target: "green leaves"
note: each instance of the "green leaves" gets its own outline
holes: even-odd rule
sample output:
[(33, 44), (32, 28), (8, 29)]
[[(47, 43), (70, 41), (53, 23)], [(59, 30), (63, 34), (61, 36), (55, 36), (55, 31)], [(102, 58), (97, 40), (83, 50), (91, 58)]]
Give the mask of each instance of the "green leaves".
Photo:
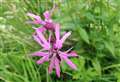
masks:
[(114, 46), (112, 42), (105, 42), (107, 41), (104, 42), (105, 46), (110, 53), (115, 57), (115, 50)]
[(92, 62), (93, 66), (96, 71), (98, 75), (101, 75), (101, 66), (99, 61), (97, 60), (99, 59), (96, 59), (92, 60)]
[(89, 37), (87, 33), (83, 28), (79, 28), (79, 31), (78, 29), (80, 37), (87, 43), (89, 44)]

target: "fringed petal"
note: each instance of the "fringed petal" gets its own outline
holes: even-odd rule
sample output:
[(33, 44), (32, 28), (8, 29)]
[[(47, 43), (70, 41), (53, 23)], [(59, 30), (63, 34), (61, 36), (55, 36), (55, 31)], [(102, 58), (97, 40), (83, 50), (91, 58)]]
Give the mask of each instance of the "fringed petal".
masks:
[(49, 54), (46, 52), (36, 51), (38, 52), (35, 52), (31, 55), (34, 56), (45, 56)]
[(56, 57), (55, 59), (55, 67), (57, 76), (60, 77), (60, 68), (59, 63), (60, 65), (59, 61), (60, 62)]
[(71, 32), (67, 32), (67, 34), (66, 32), (62, 38), (61, 37), (61, 42), (64, 43), (64, 42), (71, 34)]
[(66, 57), (68, 56), (62, 55), (61, 55), (63, 59), (71, 68), (76, 70), (77, 68), (75, 64), (73, 64), (73, 62)]
[(46, 61), (48, 61), (48, 57), (50, 56), (46, 55), (48, 56), (43, 56), (43, 57), (35, 63), (40, 64), (41, 64), (45, 62)]

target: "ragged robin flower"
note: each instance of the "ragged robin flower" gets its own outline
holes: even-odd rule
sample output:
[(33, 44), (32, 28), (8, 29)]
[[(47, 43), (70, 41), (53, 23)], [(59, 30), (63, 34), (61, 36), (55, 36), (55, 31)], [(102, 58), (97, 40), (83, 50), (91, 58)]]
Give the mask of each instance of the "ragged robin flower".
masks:
[(55, 24), (55, 29), (53, 30), (56, 30), (52, 33), (50, 33), (48, 38), (46, 38), (42, 32), (40, 31), (42, 30), (36, 29), (35, 30), (36, 33), (33, 35), (35, 41), (39, 44), (40, 44), (42, 48), (41, 50), (36, 52), (31, 55), (33, 56), (37, 56), (41, 57), (38, 61), (37, 59), (37, 64), (42, 64), (44, 62), (49, 62), (50, 64), (48, 70), (50, 74), (54, 68), (56, 71), (57, 76), (60, 77), (60, 65), (62, 61), (64, 61), (73, 69), (77, 69), (76, 65), (68, 58), (71, 57), (75, 57), (79, 56), (73, 51), (69, 51), (71, 50), (69, 49), (66, 51), (61, 51), (62, 48), (65, 41), (71, 34), (71, 32), (69, 32), (65, 33), (61, 38), (60, 31), (60, 26), (59, 24)]
[(56, 6), (55, 4), (51, 10), (48, 10), (43, 13), (44, 19), (43, 21), (41, 18), (41, 17), (32, 13), (27, 13), (28, 16), (32, 18), (34, 18), (34, 20), (32, 21), (28, 21), (28, 23), (35, 24), (39, 24), (43, 26), (38, 28), (38, 29), (42, 31), (42, 32), (46, 30), (54, 30), (54, 24), (55, 24), (51, 18), (52, 14), (56, 7)]

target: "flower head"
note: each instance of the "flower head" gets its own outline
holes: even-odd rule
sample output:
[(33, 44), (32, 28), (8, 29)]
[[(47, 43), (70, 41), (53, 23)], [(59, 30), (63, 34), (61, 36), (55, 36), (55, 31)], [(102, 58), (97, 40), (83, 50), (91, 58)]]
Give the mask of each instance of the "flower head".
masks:
[[(67, 51), (61, 51), (61, 49), (63, 46), (63, 44), (67, 38), (71, 35), (71, 32), (69, 32), (65, 33), (61, 38), (60, 31), (60, 26), (59, 24), (55, 24), (55, 29), (54, 33), (51, 34), (51, 32), (48, 38), (45, 38), (43, 33), (38, 29), (36, 29), (36, 34), (33, 35), (34, 38), (36, 42), (41, 45), (43, 49), (40, 51), (38, 51), (32, 54), (34, 56), (38, 56), (42, 57), (41, 59), (37, 61), (37, 64), (42, 64), (42, 63), (47, 61), (50, 62), (50, 63), (48, 70), (50, 74), (54, 68), (56, 71), (57, 76), (60, 77), (60, 65), (61, 61), (65, 61), (72, 69), (77, 69), (75, 64), (70, 60), (69, 61), (69, 57), (74, 57), (79, 56), (73, 51), (69, 52), (69, 50)], [(54, 36), (55, 34), (55, 38)]]
[[(27, 13), (27, 15), (35, 19), (33, 21), (29, 21), (29, 23), (35, 24), (39, 24), (43, 26), (38, 28), (33, 28), (35, 29), (35, 33), (33, 35), (34, 40), (43, 48), (39, 51), (37, 51), (32, 54), (32, 56), (37, 56), (42, 57), (35, 63), (40, 64), (41, 64), (45, 62), (49, 62), (48, 72), (51, 73), (54, 68), (56, 71), (57, 76), (60, 77), (60, 65), (62, 61), (64, 61), (73, 69), (77, 69), (76, 65), (68, 58), (71, 57), (75, 57), (79, 56), (75, 53), (77, 52), (71, 51), (71, 49), (69, 49), (66, 51), (61, 51), (62, 48), (65, 41), (71, 34), (71, 32), (68, 32), (66, 33), (62, 36), (61, 37), (60, 30), (60, 24), (53, 22), (53, 20), (51, 18), (52, 13), (56, 7), (56, 5), (54, 5), (52, 9), (53, 10), (47, 11), (46, 10), (43, 14), (44, 18), (44, 20), (41, 19), (41, 17), (32, 13)], [(45, 37), (45, 34), (48, 34), (48, 37)], [(46, 33), (46, 31), (47, 29), (49, 33)]]
[(41, 19), (41, 17), (32, 13), (27, 13), (27, 15), (35, 19), (33, 21), (29, 21), (29, 23), (34, 24), (39, 24), (44, 26), (40, 29), (42, 30), (43, 28), (45, 32), (45, 29), (49, 30), (53, 30), (54, 26), (54, 24), (51, 18), (51, 13), (53, 13), (49, 11), (45, 11), (43, 14), (44, 18), (44, 20)]

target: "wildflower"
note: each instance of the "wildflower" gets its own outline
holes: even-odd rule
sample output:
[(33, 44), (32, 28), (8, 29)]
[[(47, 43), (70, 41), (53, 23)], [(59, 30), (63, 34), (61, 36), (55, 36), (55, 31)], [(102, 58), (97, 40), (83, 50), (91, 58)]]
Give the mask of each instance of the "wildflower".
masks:
[(54, 37), (51, 33), (48, 38), (45, 38), (42, 32), (38, 29), (36, 29), (36, 34), (33, 35), (34, 38), (36, 42), (37, 42), (41, 45), (43, 49), (40, 51), (38, 51), (32, 54), (32, 56), (38, 56), (42, 58), (38, 60), (37, 63), (38, 64), (42, 64), (42, 63), (47, 61), (50, 62), (50, 63), (48, 70), (50, 74), (54, 68), (56, 71), (57, 76), (60, 77), (60, 64), (63, 60), (64, 61), (73, 69), (77, 69), (75, 64), (68, 58), (70, 57), (74, 57), (79, 56), (73, 51), (70, 52), (70, 50), (64, 51), (65, 52), (61, 51), (61, 49), (65, 41), (71, 34), (71, 32), (69, 32), (65, 33), (61, 38), (60, 33), (60, 26), (59, 24), (55, 24), (55, 28), (54, 35), (55, 35)]
[(33, 21), (29, 21), (29, 23), (34, 24), (39, 24), (43, 26), (44, 27), (39, 27), (41, 31), (45, 31), (46, 29), (49, 30), (53, 30), (54, 26), (54, 24), (51, 18), (51, 13), (53, 13), (49, 11), (45, 11), (43, 14), (45, 19), (43, 20), (42, 21), (41, 17), (32, 13), (27, 13), (27, 15), (35, 19)]

